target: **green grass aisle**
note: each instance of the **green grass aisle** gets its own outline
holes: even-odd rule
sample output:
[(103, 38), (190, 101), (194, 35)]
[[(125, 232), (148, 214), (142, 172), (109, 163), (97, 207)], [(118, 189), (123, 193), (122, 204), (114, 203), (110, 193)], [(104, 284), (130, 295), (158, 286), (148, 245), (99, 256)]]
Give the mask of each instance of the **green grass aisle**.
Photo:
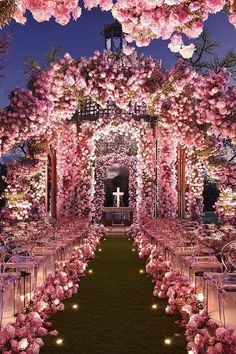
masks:
[[(58, 337), (47, 337), (41, 353), (48, 354), (59, 353), (68, 354), (72, 353), (91, 354), (155, 354), (182, 354), (186, 353), (186, 344), (182, 329), (174, 324), (176, 317), (166, 315), (164, 311), (167, 302), (152, 296), (153, 286), (150, 278), (147, 278), (146, 273), (140, 275), (139, 270), (144, 268), (144, 262), (140, 260), (136, 252), (132, 252), (133, 243), (125, 238), (109, 238), (101, 243), (102, 252), (97, 252), (97, 258), (90, 262), (88, 269), (92, 269), (94, 273), (89, 273), (81, 280), (78, 294), (65, 302), (65, 311), (57, 314), (53, 318), (53, 322), (59, 333)], [(55, 344), (57, 338), (63, 338), (63, 344), (59, 346)], [(164, 343), (165, 338), (171, 338), (171, 346)], [(72, 309), (73, 304), (79, 304), (79, 310)], [(158, 308), (154, 311), (151, 307), (155, 303)]]

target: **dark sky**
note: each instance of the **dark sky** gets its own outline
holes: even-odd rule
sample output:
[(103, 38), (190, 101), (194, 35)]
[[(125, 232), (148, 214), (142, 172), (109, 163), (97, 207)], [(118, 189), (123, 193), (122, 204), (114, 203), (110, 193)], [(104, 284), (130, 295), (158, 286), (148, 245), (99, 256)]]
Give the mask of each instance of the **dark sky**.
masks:
[[(67, 52), (76, 58), (83, 56), (90, 56), (96, 49), (103, 50), (104, 46), (103, 38), (100, 34), (104, 25), (113, 22), (113, 18), (111, 14), (107, 12), (102, 12), (96, 8), (91, 11), (84, 11), (83, 15), (79, 18), (77, 22), (71, 21), (68, 25), (64, 26), (58, 25), (52, 20), (49, 22), (39, 23), (32, 19), (29, 13), (27, 25), (22, 26), (12, 21), (10, 25), (4, 28), (1, 32), (9, 32), (12, 38), (10, 45), (10, 53), (8, 58), (9, 64), (4, 73), (5, 77), (0, 81), (0, 107), (7, 106), (9, 92), (15, 87), (25, 87), (25, 78), (23, 74), (23, 70), (25, 59), (31, 57), (35, 58), (39, 63), (43, 63), (44, 58), (52, 46), (62, 46), (62, 53)], [(215, 15), (211, 15), (205, 25), (212, 35), (212, 38), (220, 43), (219, 54), (223, 55), (228, 49), (236, 47), (236, 32), (234, 28), (228, 21), (225, 13), (219, 13)], [(166, 69), (172, 67), (176, 60), (175, 55), (171, 53), (167, 47), (169, 41), (154, 40), (148, 47), (138, 48), (139, 52), (157, 59), (162, 59), (163, 65)]]

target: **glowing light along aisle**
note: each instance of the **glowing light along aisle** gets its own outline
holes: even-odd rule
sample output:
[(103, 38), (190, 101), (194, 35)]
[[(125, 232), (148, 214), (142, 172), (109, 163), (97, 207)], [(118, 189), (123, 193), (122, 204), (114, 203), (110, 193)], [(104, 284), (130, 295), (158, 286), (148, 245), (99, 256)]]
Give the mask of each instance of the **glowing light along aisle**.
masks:
[(167, 301), (153, 297), (152, 293), (153, 289), (151, 278), (147, 278), (143, 261), (139, 259), (137, 252), (132, 252), (133, 244), (127, 238), (107, 238), (97, 250), (96, 259), (90, 262), (86, 275), (80, 282), (79, 293), (65, 303), (65, 311), (54, 316), (53, 323), (59, 334), (57, 338), (47, 337), (41, 352), (45, 354), (60, 353), (103, 354), (107, 353), (112, 354), (132, 353), (147, 354), (161, 353), (182, 354), (187, 353), (183, 330), (174, 324), (175, 317), (166, 315), (164, 309)]

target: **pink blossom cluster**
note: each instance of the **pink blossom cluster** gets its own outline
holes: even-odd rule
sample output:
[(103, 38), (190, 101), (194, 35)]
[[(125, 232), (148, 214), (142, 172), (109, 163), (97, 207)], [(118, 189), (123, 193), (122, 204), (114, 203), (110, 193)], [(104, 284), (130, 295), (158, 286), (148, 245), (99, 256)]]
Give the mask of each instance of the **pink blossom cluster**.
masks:
[(58, 181), (57, 185), (58, 191), (58, 201), (57, 205), (58, 213), (60, 217), (79, 216), (78, 210), (75, 207), (76, 190), (77, 186), (81, 183), (82, 176), (81, 175), (81, 162), (78, 155), (78, 135), (76, 129), (74, 125), (63, 122), (61, 125), (61, 129), (59, 130), (56, 142), (57, 158), (57, 167)]
[(223, 223), (228, 223), (232, 225), (236, 225), (236, 212), (235, 214), (236, 206), (236, 189), (233, 185), (233, 187), (228, 186), (230, 187), (224, 189), (221, 191), (218, 199), (214, 206), (218, 216), (219, 220)]
[[(94, 57), (88, 59), (82, 58), (79, 64), (68, 55), (59, 61), (52, 64), (51, 68), (46, 72), (36, 70), (31, 83), (32, 91), (23, 91), (19, 89), (13, 92), (9, 107), (0, 113), (1, 127), (2, 150), (6, 151), (18, 141), (27, 139), (29, 136), (45, 134), (45, 130), (50, 126), (50, 130), (57, 130), (57, 122), (62, 120), (69, 119), (74, 113), (84, 95), (89, 95), (103, 107), (105, 107), (109, 99), (116, 103), (120, 108), (127, 109), (131, 101), (147, 105), (147, 111), (160, 117), (159, 124), (170, 131), (180, 142), (191, 145), (195, 144), (198, 148), (205, 147), (207, 142), (206, 129), (207, 125), (217, 132), (222, 131), (225, 137), (234, 138), (235, 125), (233, 113), (235, 105), (235, 90), (226, 88), (228, 77), (226, 73), (212, 74), (207, 77), (203, 77), (190, 68), (186, 67), (180, 62), (169, 72), (160, 69), (160, 64), (150, 58), (139, 58), (135, 52), (129, 56), (122, 55), (118, 57), (109, 52), (100, 53), (95, 51)], [(19, 123), (23, 121), (28, 123), (24, 125)]]
[[(119, 107), (122, 109), (126, 109), (129, 102), (142, 104), (149, 96), (149, 90), (153, 90), (153, 86), (159, 87), (163, 80), (163, 76), (159, 62), (154, 60), (150, 57), (140, 59), (136, 52), (129, 56), (125, 55), (117, 56), (115, 53), (108, 51), (101, 53), (97, 50), (91, 58), (82, 58), (79, 68), (81, 74), (86, 83), (86, 93), (90, 96), (103, 107), (106, 107), (107, 102), (110, 98)], [(156, 81), (154, 84), (154, 76)]]
[(188, 350), (194, 353), (199, 354), (207, 353), (205, 354), (213, 354), (224, 353), (231, 354), (235, 353), (236, 349), (236, 336), (233, 334), (234, 330), (230, 328), (224, 327), (219, 326), (215, 321), (210, 318), (203, 309), (199, 314), (193, 314), (190, 319), (186, 327), (186, 334), (188, 342)]
[[(232, 24), (235, 25), (235, 7), (233, 1), (218, 0), (200, 1), (179, 0), (175, 1), (164, 0), (147, 1), (149, 0), (140, 1), (136, 0), (134, 1), (118, 0), (112, 9), (112, 14), (122, 25), (123, 29), (126, 34), (126, 38), (129, 42), (134, 40), (138, 46), (146, 46), (155, 38), (169, 39), (176, 35), (180, 35), (183, 33), (189, 38), (197, 38), (201, 33), (203, 29), (203, 25), (209, 14), (218, 12), (228, 7), (229, 13), (229, 19)], [(97, 6), (97, 0), (93, 6)], [(186, 50), (185, 47), (178, 49)]]
[(42, 101), (36, 97), (31, 91), (18, 88), (10, 94), (10, 103), (6, 110), (2, 110), (0, 113), (0, 125), (1, 129), (0, 131), (1, 153), (6, 152), (12, 148), (16, 144), (35, 136), (40, 136), (44, 134), (50, 122), (49, 118), (49, 114), (51, 103), (48, 101)]
[(95, 252), (96, 248), (104, 234), (104, 228), (98, 225), (94, 225), (89, 230), (86, 238), (83, 239), (79, 248), (73, 252), (72, 257), (68, 260), (59, 264), (58, 269), (47, 277), (45, 283), (41, 286), (37, 288), (33, 296), (32, 304), (22, 313), (18, 314), (15, 323), (8, 324), (1, 332), (0, 349), (3, 354), (23, 353), (32, 354), (38, 354), (43, 344), (42, 336), (43, 337), (49, 334), (55, 336), (59, 333), (55, 330), (51, 332), (50, 328), (52, 325), (50, 319), (54, 313), (64, 310), (63, 300), (70, 298), (78, 291), (78, 282), (81, 277), (85, 275), (85, 271), (89, 260), (95, 257)]
[(44, 201), (45, 183), (45, 160), (34, 160), (33, 164), (14, 162), (8, 165), (8, 169), (7, 176), (3, 177), (7, 185), (4, 194), (6, 200), (6, 204), (0, 211), (1, 216), (6, 220), (25, 220), (30, 218), (31, 220), (41, 218), (45, 213)]
[(188, 214), (192, 219), (196, 220), (200, 220), (203, 213), (203, 200), (204, 178), (202, 164), (201, 159), (198, 159), (195, 153), (191, 151), (188, 151), (187, 156), (187, 172), (186, 170), (187, 187), (188, 191), (187, 192), (187, 208)]
[(159, 213), (161, 217), (170, 218), (175, 218), (177, 210), (177, 195), (176, 186), (177, 182), (176, 175), (176, 152), (177, 146), (170, 133), (164, 129), (160, 130), (158, 138), (159, 138), (160, 154), (159, 160), (158, 183), (159, 189), (158, 193)]
[(14, 19), (18, 22), (22, 24), (26, 23), (27, 19), (25, 15), (26, 10), (30, 10), (35, 20), (39, 22), (48, 21), (52, 17), (54, 17), (56, 22), (62, 25), (66, 25), (70, 21), (71, 17), (76, 20), (80, 17), (81, 13), (81, 9), (78, 5), (78, 0), (62, 0), (64, 1), (56, 0), (52, 1), (48, 0), (44, 1), (40, 0), (41, 1), (29, 0), (16, 0), (17, 6), (16, 11), (14, 15)]
[(156, 191), (156, 182), (155, 165), (156, 157), (155, 146), (156, 142), (151, 129), (140, 129), (140, 140), (139, 147), (140, 151), (137, 157), (139, 161), (140, 169), (139, 167), (140, 173), (139, 179), (140, 181), (139, 187), (140, 195), (138, 202), (138, 213), (152, 216), (154, 215), (154, 211)]
[[(135, 41), (138, 46), (147, 46), (154, 38), (161, 38), (165, 40), (171, 38), (170, 49), (175, 52), (179, 52), (184, 57), (191, 57), (195, 49), (193, 45), (183, 45), (181, 35), (184, 34), (189, 38), (197, 38), (202, 32), (204, 23), (207, 19), (209, 14), (216, 13), (224, 9), (228, 10), (229, 20), (236, 28), (236, 13), (234, 0), (208, 0), (204, 1), (176, 0), (156, 0), (152, 1), (148, 0), (118, 0), (114, 4), (112, 0), (84, 0), (84, 7), (89, 10), (98, 6), (105, 11), (111, 11), (114, 18), (120, 22), (128, 42)], [(26, 10), (30, 10), (33, 16), (38, 22), (47, 21), (53, 16), (56, 22), (62, 25), (66, 25), (70, 21), (71, 17), (76, 20), (81, 16), (81, 8), (78, 0), (53, 0), (55, 1), (16, 0), (17, 6), (13, 19), (22, 24), (26, 23), (27, 19), (25, 15)]]

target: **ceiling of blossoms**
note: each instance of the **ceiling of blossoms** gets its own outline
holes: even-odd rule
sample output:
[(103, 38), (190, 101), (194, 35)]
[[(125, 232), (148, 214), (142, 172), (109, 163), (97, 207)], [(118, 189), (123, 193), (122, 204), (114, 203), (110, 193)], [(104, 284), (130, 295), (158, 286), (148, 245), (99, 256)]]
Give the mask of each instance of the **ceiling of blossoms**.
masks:
[(97, 157), (115, 152), (118, 154), (120, 154), (124, 153), (129, 156), (136, 155), (137, 151), (137, 142), (133, 137), (131, 133), (126, 133), (120, 134), (118, 131), (115, 135), (112, 131), (110, 134), (106, 135), (102, 134), (100, 138), (96, 143), (96, 147), (95, 154)]
[[(214, 14), (222, 10), (227, 12), (229, 21), (236, 27), (236, 13), (234, 0), (203, 0), (199, 1), (181, 0), (120, 0), (116, 1), (108, 0), (84, 0), (79, 2), (78, 0), (65, 1), (57, 0), (52, 1), (8, 0), (4, 0), (1, 5), (2, 9), (0, 17), (0, 27), (13, 19), (22, 24), (26, 23), (27, 19), (25, 15), (27, 10), (31, 12), (35, 20), (39, 22), (46, 21), (53, 17), (58, 24), (65, 25), (72, 19), (77, 20), (82, 14), (82, 8), (90, 10), (95, 7), (99, 7), (104, 11), (111, 11), (114, 18), (121, 23), (128, 42), (135, 41), (138, 46), (146, 46), (154, 39), (158, 38), (165, 39), (171, 39), (169, 46), (170, 50), (174, 52), (179, 52), (183, 57), (187, 58), (191, 57), (195, 49), (193, 44), (187, 45), (183, 44), (182, 34), (186, 35), (189, 39), (197, 38), (202, 32), (204, 23), (210, 14)], [(133, 48), (127, 47), (126, 50), (130, 52)]]

